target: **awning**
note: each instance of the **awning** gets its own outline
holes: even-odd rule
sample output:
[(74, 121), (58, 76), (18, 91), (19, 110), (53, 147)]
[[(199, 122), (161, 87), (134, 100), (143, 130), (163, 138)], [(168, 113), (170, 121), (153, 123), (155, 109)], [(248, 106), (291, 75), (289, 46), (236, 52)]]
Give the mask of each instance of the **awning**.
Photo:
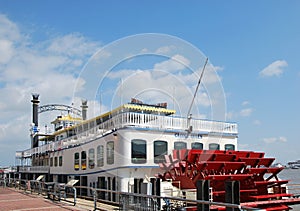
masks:
[(175, 114), (176, 112), (175, 110), (163, 108), (162, 107), (158, 107), (143, 105), (130, 104), (126, 104), (125, 103), (124, 108), (129, 109), (143, 111), (154, 112), (170, 114)]
[(36, 180), (37, 181), (39, 181), (43, 179), (44, 177), (44, 175), (40, 175)]

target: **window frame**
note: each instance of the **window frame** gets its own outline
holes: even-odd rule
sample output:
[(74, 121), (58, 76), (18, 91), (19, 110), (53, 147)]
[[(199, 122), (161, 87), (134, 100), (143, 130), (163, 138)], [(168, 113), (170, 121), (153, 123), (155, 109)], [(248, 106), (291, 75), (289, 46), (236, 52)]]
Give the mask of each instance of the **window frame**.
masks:
[[(174, 144), (174, 150), (188, 149), (187, 148), (187, 142), (181, 141), (175, 141)], [(176, 147), (176, 144), (180, 144), (179, 143), (184, 145), (183, 149), (181, 146), (180, 148)]]
[[(224, 147), (225, 150), (235, 150), (235, 145), (233, 144), (225, 144)], [(230, 149), (227, 147), (229, 146), (233, 147)]]
[[(143, 139), (132, 139), (131, 142), (131, 162), (135, 164), (143, 164), (147, 162), (147, 141)], [(135, 153), (134, 151), (134, 147), (142, 148), (143, 149), (137, 149), (135, 148)], [(138, 145), (142, 145), (143, 146), (138, 146)], [(141, 143), (138, 143), (139, 142)]]
[[(165, 155), (167, 155), (168, 151), (168, 142), (163, 140), (155, 140), (153, 143), (153, 151), (154, 163), (158, 163), (165, 162)], [(162, 145), (156, 147), (156, 143), (163, 143), (166, 149), (164, 152), (160, 153), (156, 152), (157, 148), (162, 147)]]
[(77, 171), (80, 169), (80, 153), (79, 152), (75, 152), (74, 155), (74, 170)]
[[(110, 165), (114, 164), (114, 141), (108, 141), (106, 145), (106, 153), (107, 151), (106, 158), (107, 158), (106, 161), (108, 165)], [(112, 144), (112, 148), (111, 146)]]
[(59, 156), (58, 161), (58, 166), (60, 166), (60, 168), (63, 164), (63, 157), (61, 156)]
[[(199, 142), (192, 142), (191, 145), (191, 149), (203, 150), (204, 146), (203, 143)], [(195, 148), (194, 145), (199, 145), (202, 147), (200, 148)]]
[(94, 148), (90, 148), (88, 151), (88, 163), (89, 169), (94, 169), (95, 167), (95, 150)]
[[(209, 146), (209, 150), (220, 150), (220, 144), (214, 143), (210, 143)], [(213, 147), (213, 148), (210, 146), (217, 146), (217, 148)]]
[(86, 170), (87, 167), (86, 163), (87, 165), (87, 158), (86, 151), (81, 151), (81, 170)]
[(103, 145), (99, 145), (98, 147), (97, 145), (97, 167), (103, 167), (104, 165), (104, 147)]

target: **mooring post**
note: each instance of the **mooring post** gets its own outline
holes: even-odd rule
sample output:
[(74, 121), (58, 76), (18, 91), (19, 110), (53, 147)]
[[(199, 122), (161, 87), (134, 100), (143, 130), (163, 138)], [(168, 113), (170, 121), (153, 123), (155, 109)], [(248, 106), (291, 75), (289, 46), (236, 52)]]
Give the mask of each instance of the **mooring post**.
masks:
[(93, 193), (94, 207), (94, 211), (98, 210), (97, 209), (97, 190), (93, 188), (92, 191), (93, 189)]
[[(238, 181), (226, 181), (225, 184), (225, 201), (226, 203), (237, 204), (239, 205), (240, 203), (240, 182)], [(240, 210), (238, 208), (234, 208), (226, 207), (226, 211), (236, 211)]]
[[(208, 180), (198, 180), (196, 184), (197, 190), (197, 200), (208, 201), (209, 201), (209, 193), (210, 181)], [(197, 203), (197, 211), (209, 211), (210, 209), (210, 208), (209, 204), (205, 204)]]

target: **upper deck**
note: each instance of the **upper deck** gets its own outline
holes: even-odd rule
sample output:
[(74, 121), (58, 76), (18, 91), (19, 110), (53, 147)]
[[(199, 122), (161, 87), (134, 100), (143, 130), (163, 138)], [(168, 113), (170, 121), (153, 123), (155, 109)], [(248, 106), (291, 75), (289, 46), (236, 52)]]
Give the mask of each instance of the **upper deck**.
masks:
[[(120, 110), (114, 113), (111, 112), (93, 119), (64, 131), (72, 130), (75, 131), (73, 135), (67, 138), (55, 139), (55, 137), (62, 137), (55, 132), (53, 140), (57, 140), (41, 146), (16, 153), (16, 157), (29, 157), (37, 153), (45, 153), (64, 149), (90, 142), (115, 131), (121, 129), (131, 128), (136, 129), (144, 129), (158, 131), (185, 132), (188, 128), (187, 119), (188, 118), (164, 115), (166, 114), (161, 115), (157, 113), (149, 113), (133, 112), (126, 110)], [(235, 123), (197, 119), (190, 119), (189, 125), (193, 127), (192, 133), (205, 134), (228, 135), (237, 136), (238, 132), (237, 124)], [(102, 118), (102, 121), (98, 120)]]

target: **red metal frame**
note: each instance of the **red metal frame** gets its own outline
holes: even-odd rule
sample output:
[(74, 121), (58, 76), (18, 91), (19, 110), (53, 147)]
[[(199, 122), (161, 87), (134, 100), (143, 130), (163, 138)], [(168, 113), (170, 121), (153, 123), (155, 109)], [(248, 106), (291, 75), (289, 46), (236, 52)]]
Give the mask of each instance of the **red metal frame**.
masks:
[[(288, 180), (279, 180), (277, 175), (284, 168), (270, 166), (276, 158), (266, 158), (264, 152), (240, 151), (206, 150), (190, 150), (185, 149), (181, 150), (174, 150), (172, 155), (166, 156), (166, 162), (158, 164), (165, 173), (158, 176), (164, 180), (172, 179), (173, 185), (185, 189), (195, 189), (197, 180), (210, 180), (210, 185), (213, 191), (213, 201), (220, 202), (225, 202), (225, 192), (224, 185), (225, 181), (240, 181), (240, 197), (241, 205), (260, 208), (268, 210), (289, 210), (288, 205), (300, 203), (300, 199), (296, 199), (292, 198), (293, 194), (286, 193), (286, 188), (281, 185), (288, 184)], [(273, 193), (269, 193), (269, 188), (273, 188)], [(224, 208), (217, 208), (214, 210), (221, 210)]]

